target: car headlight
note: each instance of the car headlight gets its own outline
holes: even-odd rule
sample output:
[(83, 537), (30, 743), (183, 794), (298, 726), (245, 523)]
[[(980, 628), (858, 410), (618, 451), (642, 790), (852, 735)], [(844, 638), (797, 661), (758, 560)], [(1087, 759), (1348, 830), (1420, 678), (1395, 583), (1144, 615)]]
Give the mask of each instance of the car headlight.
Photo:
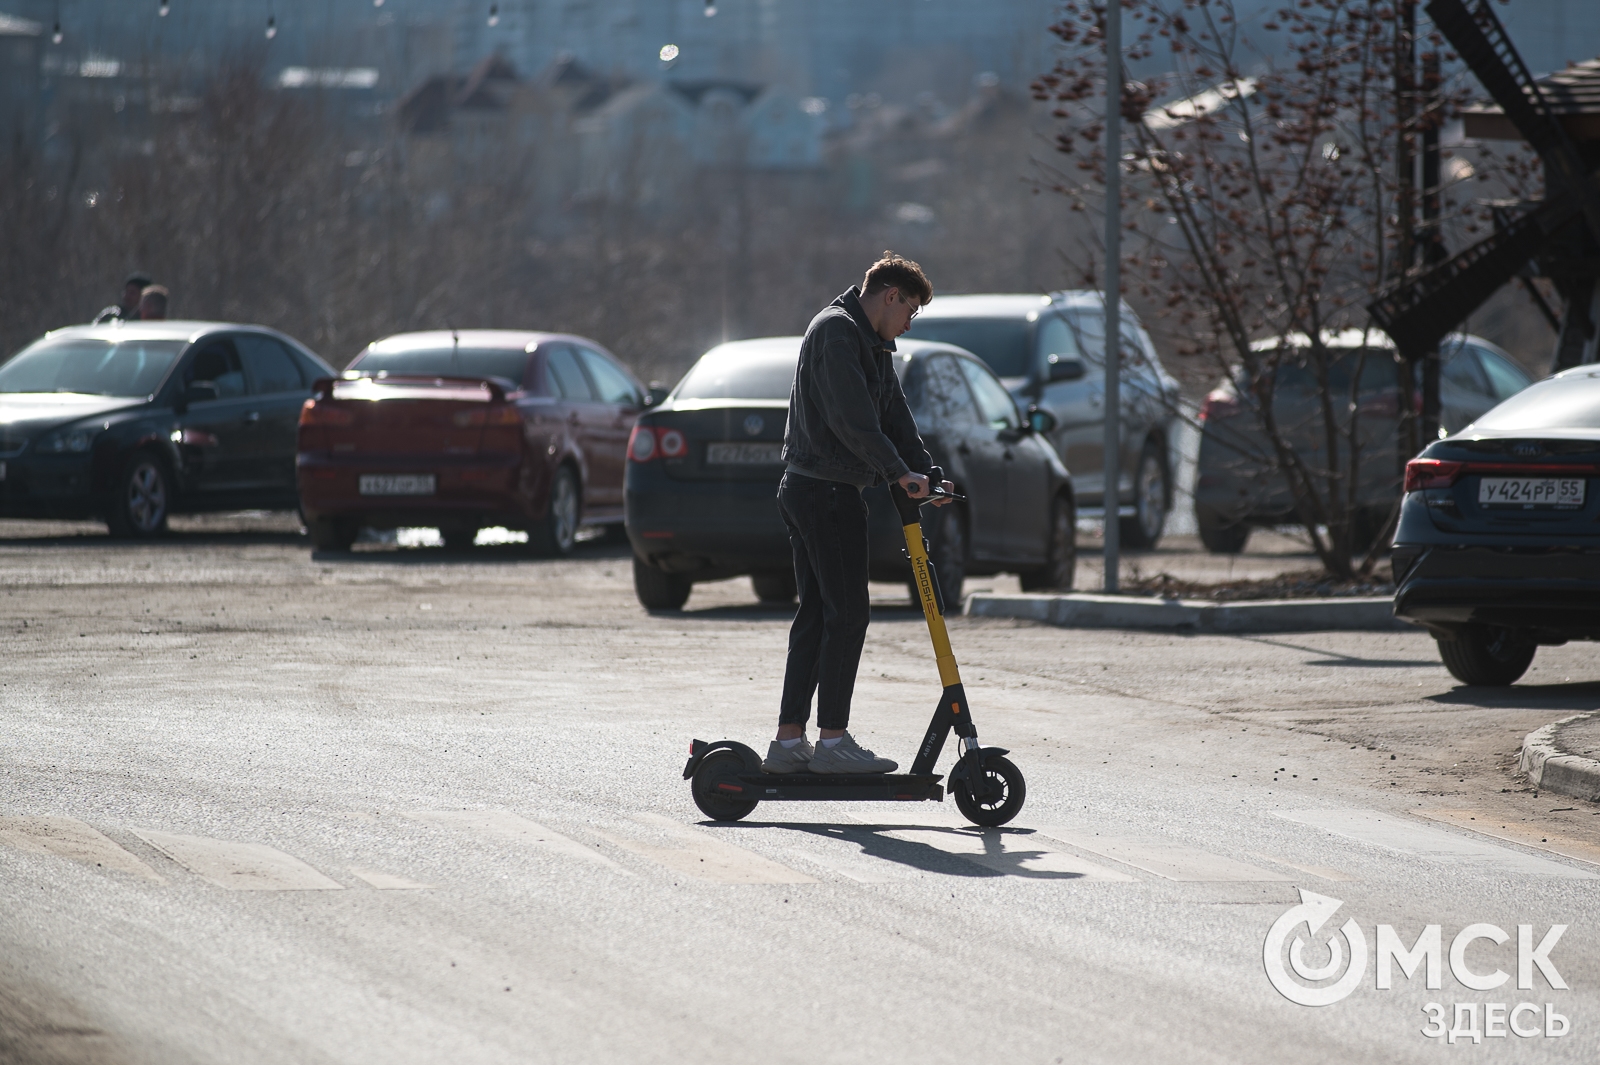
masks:
[(65, 430), (50, 434), (40, 440), (36, 446), (38, 452), (47, 454), (80, 453), (89, 451), (93, 436), (92, 431), (85, 429), (74, 430)]

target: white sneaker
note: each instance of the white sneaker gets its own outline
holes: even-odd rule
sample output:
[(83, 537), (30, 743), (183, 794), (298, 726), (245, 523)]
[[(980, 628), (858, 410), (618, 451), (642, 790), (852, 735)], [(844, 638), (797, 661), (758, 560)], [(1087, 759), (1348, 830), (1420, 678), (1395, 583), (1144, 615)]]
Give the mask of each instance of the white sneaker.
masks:
[(810, 758), (809, 767), (812, 772), (822, 774), (866, 773), (892, 773), (899, 765), (893, 760), (878, 757), (872, 752), (862, 747), (846, 732), (835, 745), (829, 746), (819, 742)]
[(791, 748), (785, 748), (779, 740), (771, 741), (768, 754), (760, 766), (765, 773), (784, 774), (805, 770), (813, 756), (813, 745), (802, 737), (800, 742)]

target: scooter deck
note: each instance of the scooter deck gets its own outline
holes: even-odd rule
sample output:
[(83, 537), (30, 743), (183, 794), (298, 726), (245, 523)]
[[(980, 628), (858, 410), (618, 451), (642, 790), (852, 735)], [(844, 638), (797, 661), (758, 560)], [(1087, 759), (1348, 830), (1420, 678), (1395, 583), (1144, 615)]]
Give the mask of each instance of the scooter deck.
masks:
[[(741, 774), (736, 785), (729, 781), (716, 786), (731, 797), (767, 801), (943, 801), (944, 787), (939, 783), (943, 774), (820, 774), (808, 772), (798, 772), (790, 774)], [(733, 792), (732, 787), (741, 787), (743, 791)]]

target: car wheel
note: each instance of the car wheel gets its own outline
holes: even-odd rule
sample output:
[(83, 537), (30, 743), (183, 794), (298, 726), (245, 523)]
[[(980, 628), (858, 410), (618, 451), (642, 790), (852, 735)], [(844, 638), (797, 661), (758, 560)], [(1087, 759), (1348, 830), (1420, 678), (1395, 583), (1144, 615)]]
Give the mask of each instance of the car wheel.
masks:
[(120, 472), (107, 505), (106, 522), (111, 535), (120, 538), (137, 539), (154, 537), (166, 533), (172, 492), (172, 482), (165, 465), (158, 457), (147, 452), (138, 452), (131, 457)]
[(1476, 686), (1507, 686), (1518, 680), (1530, 666), (1538, 646), (1524, 634), (1514, 629), (1477, 624), (1467, 626), (1447, 636), (1434, 634), (1441, 658), (1452, 675), (1465, 684)]
[(471, 526), (456, 526), (454, 527), (441, 527), (440, 533), (446, 549), (454, 551), (465, 551), (474, 547), (479, 528)]
[(1168, 488), (1166, 468), (1158, 448), (1152, 441), (1145, 445), (1138, 464), (1134, 486), (1135, 516), (1119, 521), (1119, 538), (1122, 545), (1132, 549), (1147, 550), (1155, 548), (1162, 535), (1167, 511)]
[(1052, 506), (1049, 543), (1047, 547), (1047, 561), (1045, 566), (1019, 573), (1021, 587), (1024, 592), (1051, 591), (1071, 591), (1075, 577), (1076, 557), (1076, 515), (1075, 506), (1071, 498), (1064, 496), (1058, 498)]
[(571, 466), (563, 465), (557, 471), (551, 488), (546, 517), (530, 533), (530, 546), (538, 553), (545, 556), (562, 557), (570, 555), (575, 544), (580, 514), (580, 491), (576, 475)]
[(359, 521), (351, 519), (318, 518), (305, 520), (305, 525), (314, 550), (321, 551), (348, 551), (355, 541), (359, 532)]
[[(947, 612), (960, 613), (967, 562), (967, 547), (963, 514), (954, 503), (935, 508), (925, 508), (922, 512), (923, 518), (922, 525), (928, 545), (928, 554)], [(912, 606), (920, 606), (920, 593), (914, 579), (907, 581)]]
[(794, 572), (790, 569), (785, 571), (776, 571), (752, 574), (751, 581), (758, 599), (761, 603), (784, 604), (793, 603), (797, 595), (797, 590)]
[(1219, 554), (1239, 554), (1244, 550), (1252, 531), (1251, 526), (1245, 523), (1228, 523), (1215, 511), (1209, 508), (1197, 506), (1195, 512), (1200, 540), (1208, 552)]
[(648, 610), (677, 610), (682, 608), (692, 591), (692, 582), (685, 576), (663, 572), (636, 556), (633, 560), (633, 573), (636, 595), (640, 603)]

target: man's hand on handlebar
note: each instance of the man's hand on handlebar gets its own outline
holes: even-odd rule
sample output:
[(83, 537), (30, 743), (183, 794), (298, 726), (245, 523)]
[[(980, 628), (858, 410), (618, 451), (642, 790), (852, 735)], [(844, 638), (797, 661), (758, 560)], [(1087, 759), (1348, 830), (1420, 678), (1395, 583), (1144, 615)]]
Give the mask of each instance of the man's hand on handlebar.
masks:
[[(929, 478), (925, 475), (913, 472), (909, 472), (898, 479), (898, 483), (911, 499), (918, 500), (926, 499), (930, 494)], [(936, 506), (945, 505), (952, 501), (948, 496), (954, 493), (955, 487), (952, 482), (945, 480), (940, 483), (946, 497), (931, 499), (932, 504)]]

